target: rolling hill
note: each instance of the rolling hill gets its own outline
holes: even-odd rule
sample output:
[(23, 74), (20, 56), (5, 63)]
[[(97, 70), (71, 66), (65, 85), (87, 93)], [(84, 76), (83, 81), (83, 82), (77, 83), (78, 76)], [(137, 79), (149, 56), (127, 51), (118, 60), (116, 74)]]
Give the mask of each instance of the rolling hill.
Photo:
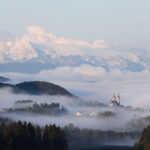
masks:
[(0, 82), (6, 82), (10, 81), (10, 79), (0, 76)]
[(14, 93), (22, 93), (34, 95), (40, 95), (44, 94), (51, 95), (58, 95), (73, 96), (72, 94), (62, 87), (58, 85), (53, 84), (48, 82), (38, 81), (33, 81), (29, 82), (25, 82), (14, 85), (10, 84), (2, 83), (0, 83), (0, 89), (3, 88), (10, 88), (12, 89)]

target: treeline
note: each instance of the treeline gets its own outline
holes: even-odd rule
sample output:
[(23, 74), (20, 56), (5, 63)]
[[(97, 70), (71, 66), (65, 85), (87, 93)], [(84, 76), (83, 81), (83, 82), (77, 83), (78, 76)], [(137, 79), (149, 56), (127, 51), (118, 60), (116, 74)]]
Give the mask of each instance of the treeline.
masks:
[(132, 146), (123, 146), (119, 145), (121, 146), (113, 145), (100, 145), (102, 146), (98, 145), (81, 145), (79, 146), (71, 147), (70, 150), (138, 150)]
[(68, 141), (71, 146), (74, 145), (86, 145), (90, 144), (93, 145), (97, 144), (100, 145), (107, 144), (119, 144), (117, 143), (124, 144), (133, 144), (134, 141), (138, 141), (140, 139), (141, 133), (142, 132), (124, 132), (106, 131), (90, 129), (81, 129), (70, 124), (70, 125), (64, 127), (64, 131), (66, 134), (68, 138)]
[(48, 103), (40, 104), (35, 104), (37, 103), (33, 104), (33, 106), (22, 108), (14, 108), (6, 109), (6, 111), (11, 113), (14, 112), (25, 112), (30, 113), (43, 114), (56, 116), (58, 115), (62, 115), (67, 113), (67, 109), (62, 106), (61, 107), (59, 103), (55, 103), (47, 104)]
[(26, 123), (26, 122), (23, 123), (19, 121), (20, 122), (14, 122), (8, 125), (4, 124), (1, 124), (0, 127), (0, 150), (64, 150), (68, 148), (67, 138), (66, 137), (64, 131), (61, 130), (60, 127), (56, 127), (55, 125), (51, 125), (49, 126), (47, 125), (43, 128), (42, 129), (38, 126), (34, 126), (30, 123)]
[(135, 144), (136, 149), (139, 150), (150, 150), (150, 126), (146, 127), (148, 128), (144, 128), (144, 129), (141, 136), (140, 140), (136, 143)]
[[(67, 148), (68, 146), (73, 147), (79, 145), (105, 145), (110, 144), (108, 145), (115, 144), (132, 144), (140, 139), (140, 142), (136, 143), (136, 147), (140, 150), (150, 150), (146, 147), (148, 147), (148, 143), (150, 140), (150, 126), (147, 132), (147, 129), (145, 129), (141, 136), (141, 132), (124, 132), (106, 131), (84, 128), (86, 129), (81, 129), (71, 124), (62, 128), (58, 127), (54, 125), (46, 126), (43, 128), (38, 127), (40, 126), (34, 126), (30, 123), (29, 123), (14, 122), (6, 118), (0, 118), (1, 125), (0, 126), (0, 150), (20, 150), (18, 149), (24, 150), (28, 149), (29, 150), (33, 149), (36, 150), (52, 150), (50, 149), (56, 150), (60, 148), (62, 150)], [(145, 147), (147, 148), (145, 149), (140, 149), (141, 148)], [(20, 147), (25, 144), (25, 147)], [(56, 147), (59, 145), (61, 147)]]
[(8, 124), (12, 123), (12, 120), (8, 118), (4, 117), (0, 117), (0, 124)]

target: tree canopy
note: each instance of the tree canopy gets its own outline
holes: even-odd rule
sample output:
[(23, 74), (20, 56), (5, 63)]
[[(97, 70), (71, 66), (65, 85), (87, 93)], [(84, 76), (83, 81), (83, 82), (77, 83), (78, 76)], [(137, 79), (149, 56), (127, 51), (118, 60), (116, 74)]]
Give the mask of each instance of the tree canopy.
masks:
[(64, 150), (68, 148), (68, 145), (67, 140), (65, 134), (60, 128), (61, 127), (57, 127), (54, 125), (47, 125), (43, 128), (42, 129), (38, 126), (34, 126), (30, 123), (26, 123), (26, 122), (23, 123), (19, 121), (18, 122), (14, 122), (8, 125), (2, 124), (0, 126), (0, 150), (43, 150)]
[(148, 127), (143, 129), (142, 134), (140, 140), (136, 143), (135, 144), (135, 148), (136, 146), (137, 150), (150, 150), (150, 126), (148, 126)]

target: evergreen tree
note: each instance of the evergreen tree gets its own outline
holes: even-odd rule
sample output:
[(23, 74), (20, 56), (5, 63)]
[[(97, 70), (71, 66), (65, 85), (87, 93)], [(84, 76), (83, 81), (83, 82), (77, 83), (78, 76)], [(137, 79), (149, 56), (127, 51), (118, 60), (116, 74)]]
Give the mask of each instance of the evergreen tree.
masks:
[(61, 150), (59, 149), (63, 150), (67, 149), (67, 141), (64, 133), (60, 128), (55, 126), (56, 125), (45, 126), (44, 129), (42, 129), (38, 126), (34, 126), (30, 123), (26, 123), (26, 122), (23, 123), (19, 121), (17, 122), (15, 122), (8, 125), (2, 124), (0, 124), (0, 150)]
[(148, 128), (144, 128), (142, 133), (141, 138), (139, 141), (140, 142), (135, 143), (135, 148), (136, 146), (137, 150), (150, 150), (150, 126), (146, 127)]

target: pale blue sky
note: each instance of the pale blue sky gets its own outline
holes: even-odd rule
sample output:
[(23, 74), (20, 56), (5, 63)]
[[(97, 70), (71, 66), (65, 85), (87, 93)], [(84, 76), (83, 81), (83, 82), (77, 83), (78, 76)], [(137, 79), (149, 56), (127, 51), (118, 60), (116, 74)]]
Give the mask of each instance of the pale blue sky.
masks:
[(21, 34), (25, 32), (27, 26), (32, 25), (36, 25), (45, 28), (47, 31), (52, 32), (57, 35), (62, 35), (67, 37), (80, 38), (91, 40), (98, 39), (103, 39), (109, 42), (117, 42), (130, 43), (134, 45), (139, 45), (143, 46), (150, 43), (150, 0), (0, 0), (0, 31), (9, 31), (16, 34)]

